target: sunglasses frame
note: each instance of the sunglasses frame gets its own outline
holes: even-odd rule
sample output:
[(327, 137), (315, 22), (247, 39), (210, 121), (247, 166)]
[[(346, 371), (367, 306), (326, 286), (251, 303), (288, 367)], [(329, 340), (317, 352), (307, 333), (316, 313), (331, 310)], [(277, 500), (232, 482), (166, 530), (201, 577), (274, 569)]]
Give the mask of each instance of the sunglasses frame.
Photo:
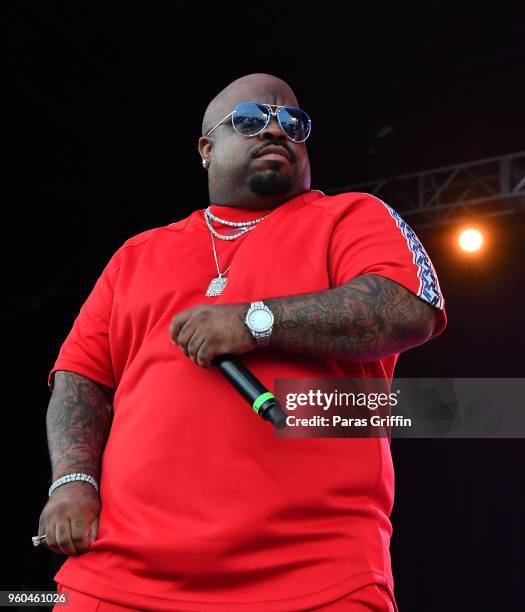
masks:
[[(281, 128), (289, 140), (296, 143), (304, 143), (311, 134), (311, 120), (308, 114), (302, 109), (287, 105), (273, 105), (251, 101), (238, 103), (233, 110), (227, 115), (215, 126), (207, 132), (206, 137), (208, 136), (226, 120), (231, 117), (231, 123), (236, 133), (244, 137), (252, 137), (256, 136), (266, 129), (270, 122), (272, 117), (276, 118)], [(269, 114), (265, 124), (257, 133), (248, 135), (240, 133), (236, 128), (233, 120), (233, 116), (237, 108), (242, 104), (255, 104), (259, 106), (263, 106), (269, 109)], [(286, 109), (299, 110), (305, 115), (308, 121), (307, 125), (308, 128), (306, 137), (302, 140), (295, 140), (291, 138), (282, 125), (279, 116), (279, 110)]]

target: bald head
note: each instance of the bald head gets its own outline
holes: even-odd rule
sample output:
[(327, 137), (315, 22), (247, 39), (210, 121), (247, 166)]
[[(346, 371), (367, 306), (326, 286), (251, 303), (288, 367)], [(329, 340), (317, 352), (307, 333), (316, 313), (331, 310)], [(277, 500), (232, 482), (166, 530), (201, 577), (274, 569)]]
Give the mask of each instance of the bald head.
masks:
[(205, 112), (202, 124), (202, 134), (204, 135), (233, 110), (238, 102), (249, 101), (257, 101), (270, 104), (286, 104), (298, 107), (298, 102), (292, 89), (286, 82), (279, 78), (268, 74), (260, 73), (255, 73), (236, 79), (220, 92), (209, 104)]

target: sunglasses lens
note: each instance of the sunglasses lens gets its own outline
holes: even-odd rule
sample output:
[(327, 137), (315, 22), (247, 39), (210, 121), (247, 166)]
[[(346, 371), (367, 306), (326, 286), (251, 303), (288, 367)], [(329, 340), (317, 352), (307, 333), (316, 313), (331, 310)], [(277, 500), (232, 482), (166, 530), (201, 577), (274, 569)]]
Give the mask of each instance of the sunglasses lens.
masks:
[(269, 110), (266, 108), (255, 103), (248, 102), (238, 104), (232, 114), (232, 120), (234, 128), (240, 135), (247, 136), (254, 136), (263, 130), (268, 121)]
[(278, 117), (282, 128), (287, 135), (292, 141), (299, 142), (305, 141), (309, 136), (311, 128), (311, 121), (307, 114), (299, 108), (285, 107), (278, 111)]

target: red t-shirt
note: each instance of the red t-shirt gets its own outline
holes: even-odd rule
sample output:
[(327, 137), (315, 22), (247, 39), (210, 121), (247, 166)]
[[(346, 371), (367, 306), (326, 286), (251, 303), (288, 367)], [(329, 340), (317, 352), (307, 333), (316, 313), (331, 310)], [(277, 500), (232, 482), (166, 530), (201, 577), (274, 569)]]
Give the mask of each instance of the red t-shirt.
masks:
[[(221, 272), (231, 265), (224, 294), (211, 298), (204, 296), (210, 280), (217, 275), (210, 237), (201, 209), (178, 222), (142, 233), (128, 240), (111, 259), (79, 313), (52, 371), (71, 370), (115, 389), (114, 419), (102, 461), (100, 489), (102, 504), (98, 538), (87, 553), (68, 558), (55, 577), (58, 583), (119, 604), (150, 610), (267, 612), (306, 609), (326, 603), (369, 583), (383, 583), (394, 596), (389, 550), (394, 478), (388, 439), (277, 439), (271, 425), (261, 420), (215, 368), (203, 370), (170, 343), (169, 322), (177, 312), (204, 303), (239, 303), (324, 291), (364, 274), (380, 274), (393, 280), (440, 309), (438, 333), (445, 327), (443, 301), (434, 269), (417, 238), (392, 209), (373, 196), (354, 192), (331, 197), (312, 190), (276, 208), (254, 230), (233, 241), (216, 240)], [(391, 379), (397, 355), (365, 364), (283, 353), (269, 347), (242, 355), (242, 361), (271, 390), (275, 378), (366, 377)], [(226, 220), (247, 220), (261, 216), (262, 212), (215, 206), (211, 209)]]

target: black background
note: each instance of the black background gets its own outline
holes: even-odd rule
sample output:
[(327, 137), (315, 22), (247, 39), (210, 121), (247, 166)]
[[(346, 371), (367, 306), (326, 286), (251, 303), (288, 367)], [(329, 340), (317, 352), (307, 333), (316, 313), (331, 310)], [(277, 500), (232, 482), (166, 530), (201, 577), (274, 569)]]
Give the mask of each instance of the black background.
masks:
[[(418, 12), (395, 5), (366, 6), (325, 2), (313, 9), (299, 3), (221, 3), (171, 2), (168, 8), (148, 4), (100, 6), (82, 3), (17, 3), (7, 10), (7, 70), (4, 81), (7, 164), (4, 186), (2, 317), (7, 374), (4, 378), (4, 560), (3, 589), (54, 588), (52, 576), (63, 559), (32, 547), (30, 537), (35, 533), (50, 481), (44, 422), (48, 399), (47, 374), (79, 308), (110, 255), (132, 234), (179, 219), (208, 204), (206, 180), (196, 148), (202, 114), (209, 100), (231, 80), (251, 72), (269, 72), (287, 80), (314, 121), (309, 147), (314, 187), (329, 189), (354, 182), (524, 150), (525, 93), (524, 89), (525, 31), (523, 18), (501, 2), (488, 9), (448, 2), (420, 4)], [(400, 612), (448, 610), (490, 612), (522, 609), (525, 560), (522, 516), (524, 511), (523, 440), (394, 440), (392, 447), (397, 472), (392, 556)], [(523, 251), (524, 213), (484, 221), (491, 240), (483, 256), (470, 259), (456, 252), (453, 226), (418, 232), (438, 271), (447, 304), (449, 327), (436, 341), (401, 356), (396, 374), (411, 377), (523, 377)], [(376, 139), (378, 131), (389, 125), (394, 129), (388, 137)]]

